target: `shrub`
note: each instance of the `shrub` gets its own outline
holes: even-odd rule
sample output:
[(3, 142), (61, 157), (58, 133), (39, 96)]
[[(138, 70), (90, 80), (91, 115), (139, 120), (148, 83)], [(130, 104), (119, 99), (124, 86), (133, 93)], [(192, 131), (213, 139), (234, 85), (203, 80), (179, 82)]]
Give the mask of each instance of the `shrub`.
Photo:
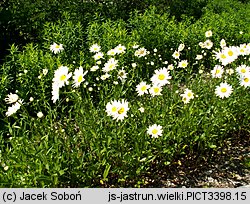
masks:
[[(153, 6), (143, 14), (136, 12), (132, 13), (128, 21), (120, 20), (99, 20), (89, 23), (86, 28), (82, 22), (76, 23), (66, 11), (58, 22), (47, 22), (43, 27), (41, 34), (42, 43), (29, 43), (21, 49), (13, 44), (6, 61), (0, 68), (1, 79), (0, 84), (1, 116), (0, 127), (1, 169), (0, 179), (2, 187), (72, 187), (123, 186), (138, 187), (145, 183), (144, 176), (152, 171), (152, 167), (164, 168), (182, 156), (196, 154), (198, 158), (223, 146), (225, 141), (241, 131), (249, 132), (249, 95), (249, 83), (237, 73), (239, 65), (249, 66), (250, 45), (245, 43), (249, 43), (249, 22), (235, 21), (241, 14), (216, 14), (208, 9), (203, 17), (193, 23), (187, 18), (182, 22), (178, 22), (167, 13), (160, 15)], [(223, 51), (219, 43), (222, 38), (226, 39), (227, 46), (235, 46), (232, 51), (240, 50), (238, 46), (244, 47), (246, 54), (240, 54), (228, 64), (215, 58), (215, 52)], [(169, 80), (162, 87), (161, 95), (154, 96), (152, 92), (139, 96), (136, 89), (142, 81), (153, 87), (152, 81), (165, 79)], [(232, 92), (222, 99), (214, 92), (224, 82), (232, 86)], [(94, 59), (95, 52), (90, 52), (90, 47), (94, 44), (98, 44), (103, 55), (100, 59)], [(215, 77), (211, 72), (215, 66), (224, 63), (222, 77)], [(21, 100), (10, 104), (5, 100), (10, 93), (16, 93)], [(49, 46), (54, 43), (63, 44), (63, 49), (54, 54)], [(149, 128), (154, 124), (161, 125), (163, 133), (158, 135), (156, 130), (150, 132)], [(208, 39), (214, 43), (211, 49), (197, 45)], [(14, 104), (21, 104), (17, 112), (7, 115), (9, 109)], [(120, 52), (113, 55), (107, 54), (113, 49), (117, 49), (117, 45), (121, 48)], [(179, 50), (181, 56), (175, 59), (171, 56), (175, 50)], [(247, 8), (241, 8), (241, 12), (245, 14), (248, 20)], [(204, 33), (212, 29), (212, 36), (206, 37)], [(76, 76), (76, 70), (81, 71), (87, 75)], [(203, 59), (196, 59), (196, 54), (201, 54)], [(107, 64), (113, 58), (119, 62)], [(181, 60), (187, 60), (187, 66), (182, 65)], [(222, 96), (225, 89), (218, 89)], [(157, 77), (151, 77), (161, 71)], [(55, 97), (58, 90), (59, 98)], [(128, 101), (128, 111), (125, 105)], [(115, 117), (122, 117), (117, 121)], [(56, 99), (52, 100), (53, 94)], [(93, 66), (97, 66), (93, 71)], [(189, 95), (184, 93), (189, 91)]]

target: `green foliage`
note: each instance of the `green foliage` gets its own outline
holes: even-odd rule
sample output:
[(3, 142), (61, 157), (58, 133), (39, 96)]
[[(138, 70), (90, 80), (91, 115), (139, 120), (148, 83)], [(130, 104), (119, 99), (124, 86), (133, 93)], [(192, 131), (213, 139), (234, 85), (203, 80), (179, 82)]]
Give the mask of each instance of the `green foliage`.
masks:
[[(12, 1), (7, 2), (13, 15), (13, 24), (21, 24), (17, 31), (26, 39), (39, 39), (39, 43), (31, 42), (22, 47), (13, 44), (9, 50), (9, 54), (0, 68), (1, 79), (0, 84), (0, 186), (5, 187), (91, 187), (104, 186), (112, 184), (117, 187), (124, 186), (136, 187), (143, 182), (143, 176), (151, 171), (157, 164), (161, 167), (171, 165), (175, 159), (188, 154), (197, 154), (202, 156), (211, 151), (216, 151), (229, 138), (240, 131), (249, 132), (249, 87), (241, 86), (236, 72), (230, 75), (225, 71), (232, 68), (235, 72), (237, 66), (244, 64), (249, 66), (249, 55), (239, 56), (237, 60), (225, 66), (222, 78), (213, 78), (210, 71), (220, 63), (214, 56), (214, 51), (220, 51), (220, 39), (225, 39), (228, 46), (238, 46), (244, 43), (249, 43), (250, 35), (250, 24), (249, 5), (225, 0), (228, 4), (224, 5), (216, 0), (187, 1), (183, 4), (179, 1), (168, 1), (163, 10), (158, 10), (164, 1), (119, 1), (106, 1), (86, 2), (86, 7), (79, 7), (79, 1), (50, 1), (46, 0), (29, 6), (29, 1), (18, 1), (15, 6)], [(169, 84), (163, 87), (162, 95), (153, 97), (149, 95), (137, 96), (136, 87), (142, 80), (149, 84), (154, 71), (172, 64), (174, 68), (169, 70), (172, 77)], [(74, 89), (72, 76), (68, 85), (60, 88), (58, 101), (52, 102), (52, 85), (55, 72), (60, 66), (67, 66), (73, 76), (75, 70), (81, 66), (84, 72), (88, 71), (80, 87)], [(110, 101), (125, 99), (129, 102), (128, 114), (122, 121), (116, 121), (107, 115), (106, 106)], [(9, 93), (15, 93), (24, 101), (18, 111), (7, 118), (6, 113), (11, 105), (6, 103), (5, 99)], [(230, 97), (222, 99), (215, 95), (215, 88), (225, 81), (234, 88)], [(104, 80), (102, 69), (111, 57), (118, 59), (118, 67), (109, 72), (110, 77)], [(147, 133), (148, 127), (154, 124), (162, 125), (163, 135), (154, 139)], [(105, 56), (99, 60), (95, 60), (89, 49), (96, 42)], [(213, 43), (212, 49), (201, 48), (198, 44), (208, 39), (204, 33), (209, 30), (213, 31), (210, 39)], [(194, 94), (194, 99), (185, 105), (181, 95), (188, 87)], [(110, 56), (106, 53), (120, 44), (126, 47), (126, 52)], [(56, 54), (50, 51), (50, 46), (55, 42), (63, 45), (64, 50)], [(172, 55), (182, 42), (185, 46), (179, 59), (174, 59)], [(148, 51), (144, 57), (135, 56), (135, 50), (145, 47)], [(187, 68), (179, 68), (178, 63), (182, 60), (188, 60)], [(124, 70), (128, 77), (122, 81), (119, 70)], [(91, 71), (93, 65), (99, 65), (99, 70)], [(26, 16), (33, 16), (25, 24)], [(198, 54), (204, 57), (199, 60), (195, 59)], [(37, 117), (39, 112), (43, 113), (43, 117)], [(138, 111), (142, 106), (146, 111)], [(202, 14), (196, 8), (202, 8)], [(92, 4), (100, 6), (93, 8)], [(139, 11), (132, 11), (135, 7)], [(97, 11), (103, 11), (99, 15)], [(36, 29), (35, 35), (31, 37)], [(27, 14), (22, 13), (27, 10)]]

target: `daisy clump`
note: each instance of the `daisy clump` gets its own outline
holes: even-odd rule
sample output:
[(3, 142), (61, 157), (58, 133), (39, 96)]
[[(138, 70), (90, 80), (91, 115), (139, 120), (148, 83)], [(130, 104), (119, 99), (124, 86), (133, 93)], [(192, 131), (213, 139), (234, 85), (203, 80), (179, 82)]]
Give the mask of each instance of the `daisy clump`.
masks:
[(62, 44), (58, 44), (54, 42), (51, 46), (50, 44), (50, 50), (55, 54), (59, 53), (64, 50), (63, 45)]
[(215, 93), (217, 96), (223, 99), (224, 98), (228, 98), (231, 94), (233, 91), (233, 90), (232, 86), (226, 83), (227, 82), (223, 83), (223, 82), (218, 86), (216, 86)]
[(112, 117), (115, 120), (120, 121), (118, 120), (123, 120), (126, 116), (127, 118), (127, 113), (129, 109), (128, 104), (129, 103), (125, 100), (123, 99), (120, 101), (115, 100), (107, 103), (106, 107), (106, 111), (107, 115)]
[(147, 128), (147, 134), (148, 134), (153, 138), (157, 138), (161, 136), (162, 136), (163, 130), (162, 131), (162, 126), (160, 125), (154, 124), (150, 126)]

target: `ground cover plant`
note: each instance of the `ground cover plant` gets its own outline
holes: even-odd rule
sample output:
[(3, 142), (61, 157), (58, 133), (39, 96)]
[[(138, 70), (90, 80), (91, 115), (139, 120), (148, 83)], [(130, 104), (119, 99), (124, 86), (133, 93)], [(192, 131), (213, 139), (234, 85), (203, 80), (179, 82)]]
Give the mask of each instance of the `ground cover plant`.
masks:
[[(249, 102), (250, 70), (250, 17), (248, 13), (249, 4), (234, 2), (240, 12), (224, 12), (218, 1), (211, 1), (204, 10), (204, 14), (197, 20), (183, 15), (183, 20), (177, 19), (168, 12), (162, 13), (157, 12), (157, 7), (151, 7), (142, 12), (132, 11), (127, 20), (95, 19), (88, 23), (75, 20), (69, 12), (64, 12), (61, 19), (43, 24), (39, 34), (39, 42), (28, 43), (21, 48), (14, 44), (10, 47), (9, 52), (0, 68), (1, 79), (0, 84), (0, 147), (0, 161), (1, 165), (0, 184), (4, 187), (68, 187), (129, 186), (138, 187), (145, 184), (144, 176), (157, 167), (166, 169), (181, 158), (188, 154), (194, 154), (202, 157), (222, 147), (226, 141), (239, 132), (249, 133), (249, 123), (250, 115), (248, 107)], [(239, 20), (241, 15), (245, 16), (244, 21)]]

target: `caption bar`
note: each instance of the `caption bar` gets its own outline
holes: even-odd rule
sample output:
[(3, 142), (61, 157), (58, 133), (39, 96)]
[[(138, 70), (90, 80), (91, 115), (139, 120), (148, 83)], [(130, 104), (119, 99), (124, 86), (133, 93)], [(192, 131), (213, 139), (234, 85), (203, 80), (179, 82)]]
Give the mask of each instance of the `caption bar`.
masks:
[(94, 188), (90, 188), (78, 189), (80, 188), (70, 189), (63, 188), (57, 189), (30, 189), (0, 189), (0, 204), (5, 203), (34, 203), (34, 201), (40, 203), (60, 203), (99, 203), (107, 203), (111, 204), (120, 203), (190, 203), (199, 203), (202, 201), (209, 203), (236, 203), (234, 202), (243, 203), (250, 203), (250, 188), (226, 189), (193, 189), (183, 188), (179, 189), (167, 188), (152, 188), (142, 189), (126, 188), (128, 189), (116, 188), (112, 189), (106, 188), (100, 189)]

